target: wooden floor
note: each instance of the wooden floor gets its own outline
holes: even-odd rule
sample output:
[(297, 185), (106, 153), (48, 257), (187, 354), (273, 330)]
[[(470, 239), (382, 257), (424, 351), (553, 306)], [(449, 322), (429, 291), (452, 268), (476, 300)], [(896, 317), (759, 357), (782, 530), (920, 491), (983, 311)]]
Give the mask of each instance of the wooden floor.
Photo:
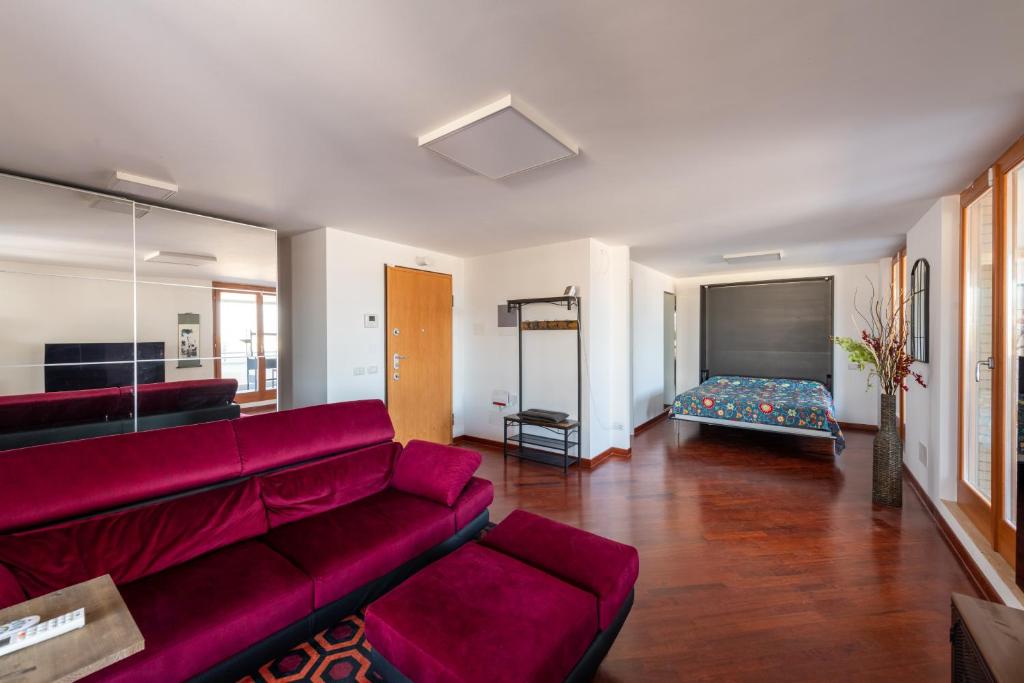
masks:
[(662, 422), (634, 439), (632, 459), (609, 461), (593, 471), (573, 472), (565, 479), (558, 469), (512, 460), (504, 464), (499, 451), (486, 449), (482, 473), (496, 484), (492, 519), (499, 522), (512, 508), (524, 508), (636, 546), (642, 559), (635, 606), (599, 673), (597, 681), (949, 681), (949, 592), (976, 593), (920, 502), (905, 484), (903, 510), (873, 508), (870, 502), (871, 434), (847, 433), (848, 449), (836, 459), (802, 451), (805, 440), (681, 423), (677, 447), (674, 423)]

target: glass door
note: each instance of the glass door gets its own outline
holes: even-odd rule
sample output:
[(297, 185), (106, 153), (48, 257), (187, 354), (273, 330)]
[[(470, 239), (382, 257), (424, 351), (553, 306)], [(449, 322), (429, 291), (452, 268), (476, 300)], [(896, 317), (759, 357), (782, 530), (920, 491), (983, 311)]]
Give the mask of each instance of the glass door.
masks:
[(214, 283), (214, 368), (216, 378), (232, 378), (238, 381), (237, 401), (243, 404), (276, 400), (277, 378), (277, 300), (275, 290), (254, 286), (219, 283)]
[(1009, 324), (1007, 329), (1005, 355), (1008, 361), (1006, 396), (1004, 416), (1007, 427), (1005, 431), (1004, 463), (1001, 468), (1002, 502), (997, 529), (997, 549), (1013, 565), (1014, 559), (1018, 505), (1017, 494), (1018, 460), (1024, 460), (1024, 379), (1021, 375), (1024, 370), (1024, 163), (1017, 163), (1016, 167), (1007, 172), (1004, 180), (1007, 245), (1007, 281), (1005, 317)]
[(995, 347), (993, 341), (996, 327), (995, 288), (994, 270), (996, 249), (993, 216), (993, 190), (989, 188), (962, 206), (963, 257), (963, 307), (962, 408), (958, 502), (975, 524), (989, 540), (993, 540), (992, 508), (992, 476), (997, 442), (993, 439)]

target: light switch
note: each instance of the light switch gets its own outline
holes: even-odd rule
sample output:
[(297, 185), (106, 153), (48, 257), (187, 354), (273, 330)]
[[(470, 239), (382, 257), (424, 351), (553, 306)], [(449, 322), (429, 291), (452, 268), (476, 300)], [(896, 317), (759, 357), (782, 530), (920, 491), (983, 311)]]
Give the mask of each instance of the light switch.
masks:
[(359, 376), (360, 375), (364, 375), (365, 373), (365, 368), (363, 367), (354, 367), (353, 370), (353, 375)]

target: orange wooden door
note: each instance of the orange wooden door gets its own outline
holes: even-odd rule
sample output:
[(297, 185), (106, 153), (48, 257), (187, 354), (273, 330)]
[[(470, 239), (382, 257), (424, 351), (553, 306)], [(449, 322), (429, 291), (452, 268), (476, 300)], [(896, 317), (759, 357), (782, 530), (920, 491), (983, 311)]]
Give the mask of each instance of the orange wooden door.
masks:
[(446, 444), (451, 441), (453, 417), (452, 410), (452, 280), (450, 275), (400, 267), (386, 266), (387, 403), (398, 441), (405, 443), (411, 439), (421, 439)]

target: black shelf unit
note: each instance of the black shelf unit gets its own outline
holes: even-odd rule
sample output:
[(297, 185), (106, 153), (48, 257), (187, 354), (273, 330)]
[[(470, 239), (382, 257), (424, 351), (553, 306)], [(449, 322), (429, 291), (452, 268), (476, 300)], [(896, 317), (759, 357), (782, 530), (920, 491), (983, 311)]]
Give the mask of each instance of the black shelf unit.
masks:
[[(577, 295), (507, 300), (508, 312), (516, 311), (517, 316), (518, 378), (518, 413), (504, 417), (503, 455), (506, 459), (510, 456), (543, 464), (561, 467), (566, 474), (570, 465), (578, 466), (581, 460), (582, 408), (582, 340), (581, 299)], [(576, 331), (577, 406), (577, 419), (553, 423), (526, 419), (521, 416), (523, 409), (523, 337), (524, 327), (526, 331), (543, 330)], [(545, 304), (565, 307), (568, 313), (575, 310), (575, 320), (563, 321), (524, 321), (523, 308), (535, 304)], [(556, 436), (548, 436), (526, 431), (525, 427), (540, 428)], [(549, 326), (530, 328), (536, 324), (545, 325)]]

